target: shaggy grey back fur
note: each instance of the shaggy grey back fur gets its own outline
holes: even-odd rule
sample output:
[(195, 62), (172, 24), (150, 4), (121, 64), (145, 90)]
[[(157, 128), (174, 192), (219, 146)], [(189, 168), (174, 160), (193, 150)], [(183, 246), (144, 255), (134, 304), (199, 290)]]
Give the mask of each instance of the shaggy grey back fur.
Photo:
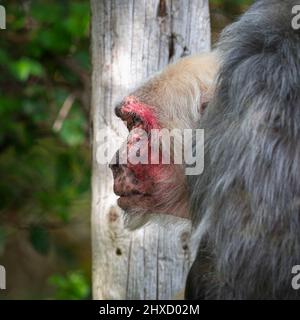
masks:
[(199, 225), (203, 218), (208, 222), (206, 232), (200, 244), (197, 258), (190, 272), (187, 283), (186, 297), (192, 299), (291, 299), (300, 297), (300, 292), (293, 289), (291, 285), (293, 265), (300, 264), (300, 31), (291, 28), (292, 7), (300, 2), (291, 0), (265, 0), (257, 2), (237, 21), (223, 31), (218, 47), (221, 57), (221, 67), (215, 97), (208, 107), (199, 127), (205, 129), (206, 149), (204, 174), (188, 178), (191, 191), (191, 212), (194, 226)]

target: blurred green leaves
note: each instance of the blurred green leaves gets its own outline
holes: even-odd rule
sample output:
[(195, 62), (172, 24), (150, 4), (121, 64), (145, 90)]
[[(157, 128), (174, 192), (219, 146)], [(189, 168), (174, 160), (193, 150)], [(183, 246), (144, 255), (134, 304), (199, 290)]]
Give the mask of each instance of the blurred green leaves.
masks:
[(219, 37), (220, 31), (226, 27), (229, 24), (238, 18), (240, 14), (246, 10), (248, 6), (255, 2), (253, 0), (209, 0), (210, 9), (211, 23), (212, 35), (212, 39), (213, 43), (217, 41)]
[(27, 58), (21, 58), (21, 59), (11, 64), (11, 68), (12, 72), (18, 80), (22, 81), (26, 81), (31, 76), (42, 77), (44, 74), (44, 70), (41, 64), (38, 62), (34, 60)]
[(89, 283), (85, 276), (79, 271), (68, 272), (66, 276), (58, 275), (54, 275), (49, 278), (49, 283), (54, 286), (56, 290), (54, 298), (62, 300), (63, 299), (73, 299), (71, 300), (80, 299), (88, 299), (90, 292), (90, 288)]
[(217, 6), (221, 8), (224, 8), (222, 9), (228, 12), (226, 13), (232, 13), (239, 12), (245, 8), (245, 7), (250, 5), (255, 1), (253, 0), (225, 0), (227, 1), (221, 0), (210, 0), (210, 4), (213, 6)]
[(36, 251), (43, 255), (45, 255), (49, 252), (50, 242), (49, 235), (47, 229), (43, 228), (39, 226), (33, 226), (35, 225), (31, 226), (29, 231), (30, 233), (30, 241), (32, 245)]
[[(87, 262), (76, 259), (75, 249), (63, 236), (59, 237), (54, 236), (55, 232), (64, 234), (64, 229), (75, 222), (88, 221), (90, 201), (90, 157), (88, 129), (89, 95), (89, 1), (75, 0), (45, 0), (23, 1), (11, 0), (1, 2), (7, 9), (7, 29), (1, 31), (0, 44), (0, 229), (0, 258), (5, 252), (6, 244), (10, 238), (17, 237), (19, 232), (26, 232), (28, 242), (36, 253), (44, 257), (51, 255), (59, 256), (61, 268), (63, 262), (68, 269), (79, 269), (84, 265), (85, 270)], [(81, 272), (54, 279), (58, 294), (67, 298), (86, 298), (89, 285)], [(67, 113), (62, 112), (69, 96), (73, 97)], [(60, 127), (55, 131), (54, 124), (59, 120)]]

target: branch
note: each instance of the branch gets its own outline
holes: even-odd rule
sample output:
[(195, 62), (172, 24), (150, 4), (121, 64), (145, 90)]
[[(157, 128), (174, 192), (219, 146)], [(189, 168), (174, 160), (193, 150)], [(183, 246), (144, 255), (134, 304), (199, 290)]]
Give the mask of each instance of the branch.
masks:
[(59, 132), (61, 129), (64, 121), (68, 115), (75, 100), (75, 96), (74, 94), (70, 94), (66, 99), (63, 104), (55, 121), (53, 125), (53, 129), (55, 132)]

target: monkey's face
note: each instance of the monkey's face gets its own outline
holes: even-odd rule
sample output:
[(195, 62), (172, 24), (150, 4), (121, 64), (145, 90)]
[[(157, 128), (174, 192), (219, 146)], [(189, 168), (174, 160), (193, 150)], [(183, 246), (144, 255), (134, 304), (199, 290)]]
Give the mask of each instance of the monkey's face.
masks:
[(110, 164), (114, 180), (114, 192), (119, 196), (118, 205), (127, 212), (133, 214), (138, 214), (159, 213), (170, 214), (182, 217), (186, 215), (186, 202), (185, 198), (186, 192), (185, 180), (182, 165), (175, 165), (171, 163), (163, 164), (160, 152), (156, 153), (153, 152), (153, 141), (151, 138), (153, 134), (153, 129), (158, 134), (161, 127), (153, 108), (139, 102), (134, 97), (128, 97), (121, 106), (116, 108), (116, 115), (126, 122), (129, 132), (126, 143), (118, 150), (115, 158), (115, 162)]

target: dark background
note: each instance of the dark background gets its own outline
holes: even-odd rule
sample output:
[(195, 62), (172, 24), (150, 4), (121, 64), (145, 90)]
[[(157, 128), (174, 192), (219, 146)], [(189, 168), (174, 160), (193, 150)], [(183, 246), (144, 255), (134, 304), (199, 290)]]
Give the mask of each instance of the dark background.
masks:
[[(89, 138), (89, 93), (90, 89), (89, 32), (89, 20), (90, 14), (89, 1), (80, 0), (21, 0), (0, 1), (6, 9), (6, 30), (0, 30), (0, 264), (5, 266), (7, 273), (7, 290), (0, 292), (0, 299), (91, 299), (91, 257), (89, 217), (90, 213), (90, 192), (91, 154)], [(248, 0), (210, 0), (213, 43), (217, 40), (219, 32), (254, 1)]]

